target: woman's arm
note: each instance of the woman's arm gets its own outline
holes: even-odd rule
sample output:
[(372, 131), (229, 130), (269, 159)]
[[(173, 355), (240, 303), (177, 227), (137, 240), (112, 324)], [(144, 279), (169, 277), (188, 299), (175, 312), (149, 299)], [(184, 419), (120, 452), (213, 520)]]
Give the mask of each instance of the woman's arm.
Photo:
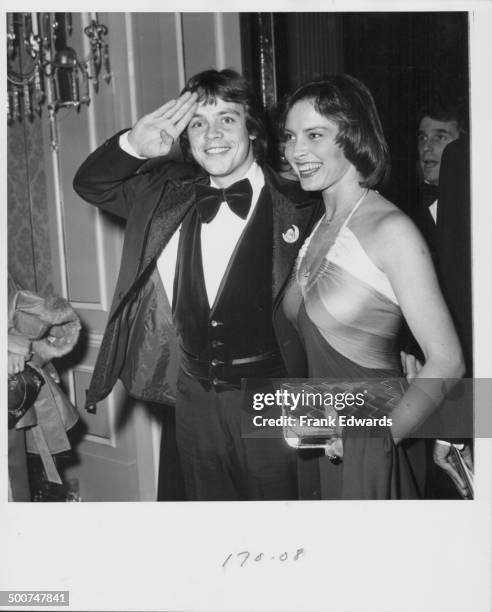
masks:
[(446, 394), (465, 370), (464, 362), (458, 338), (448, 310), (441, 293), (432, 261), (425, 241), (409, 218), (398, 210), (383, 216), (374, 235), (378, 263), (388, 277), (406, 320), (425, 357), (425, 364), (413, 380), (398, 406), (393, 413), (392, 433), (396, 442), (408, 436), (424, 422), (440, 405)]

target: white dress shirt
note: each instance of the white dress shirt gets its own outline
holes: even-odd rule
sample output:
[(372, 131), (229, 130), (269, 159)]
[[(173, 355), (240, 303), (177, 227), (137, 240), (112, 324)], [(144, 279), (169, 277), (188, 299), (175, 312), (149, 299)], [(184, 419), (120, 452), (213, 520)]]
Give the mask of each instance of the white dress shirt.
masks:
[[(435, 201), (428, 205), (428, 209), (435, 223), (437, 222), (438, 197)], [(428, 181), (424, 181), (425, 186), (426, 185), (431, 185)]]
[(428, 208), (431, 215), (432, 216), (435, 223), (437, 222), (437, 216), (438, 200), (436, 199)]
[[(210, 223), (202, 224), (201, 238), (203, 269), (206, 289), (210, 306), (214, 303), (222, 279), (241, 236), (256, 207), (260, 194), (265, 182), (263, 172), (256, 162), (254, 161), (244, 176), (238, 179), (248, 178), (252, 187), (252, 203), (247, 218), (243, 219), (231, 211), (229, 207), (225, 204), (221, 206), (215, 218)], [(158, 259), (157, 266), (170, 302), (172, 304), (174, 278), (179, 237), (179, 232), (176, 231)], [(137, 158), (146, 159), (137, 155), (128, 141), (128, 131), (120, 136), (119, 145), (127, 153)], [(210, 183), (212, 187), (219, 188), (211, 176)]]
[[(264, 184), (264, 175), (257, 163), (253, 163), (243, 178), (247, 178), (250, 182), (252, 187), (252, 203), (247, 218), (243, 219), (229, 209), (227, 203), (221, 206), (215, 218), (209, 223), (202, 224), (201, 239), (203, 268), (206, 288), (210, 306), (213, 305), (222, 279), (241, 236), (256, 207), (259, 196)], [(212, 187), (219, 188), (211, 177), (210, 183)]]

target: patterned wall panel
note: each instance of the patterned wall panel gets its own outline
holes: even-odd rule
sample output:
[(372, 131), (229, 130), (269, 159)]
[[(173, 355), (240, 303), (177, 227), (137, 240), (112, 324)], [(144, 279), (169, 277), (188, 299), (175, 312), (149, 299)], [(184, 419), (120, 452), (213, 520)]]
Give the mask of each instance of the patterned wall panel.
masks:
[(47, 119), (43, 116), (31, 122), (27, 121), (12, 124), (7, 130), (7, 142), (8, 150), (7, 163), (8, 189), (7, 193), (8, 211), (8, 268), (19, 284), (25, 288), (46, 295), (54, 292), (52, 277), (52, 273), (45, 165), (43, 153), (43, 136), (40, 122)]

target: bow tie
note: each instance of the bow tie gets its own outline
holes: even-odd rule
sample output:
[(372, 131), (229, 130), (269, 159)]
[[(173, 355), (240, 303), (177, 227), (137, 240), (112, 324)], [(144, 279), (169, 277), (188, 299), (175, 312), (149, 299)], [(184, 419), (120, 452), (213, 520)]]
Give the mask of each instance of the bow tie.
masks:
[(246, 219), (251, 206), (252, 192), (252, 188), (248, 179), (243, 179), (224, 189), (218, 189), (208, 185), (196, 184), (196, 207), (202, 223), (209, 223), (217, 214), (222, 203), (226, 201), (230, 209), (242, 219)]
[(438, 199), (439, 195), (439, 187), (428, 183), (423, 183), (421, 187), (421, 193), (422, 203), (424, 208), (430, 206)]

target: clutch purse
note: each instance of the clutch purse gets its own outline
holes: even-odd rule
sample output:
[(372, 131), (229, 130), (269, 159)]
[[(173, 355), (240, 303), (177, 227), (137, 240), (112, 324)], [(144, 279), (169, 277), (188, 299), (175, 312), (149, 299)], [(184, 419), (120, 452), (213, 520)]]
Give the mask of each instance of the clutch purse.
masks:
[(288, 445), (297, 449), (327, 449), (340, 434), (342, 427), (347, 426), (369, 427), (374, 426), (391, 426), (390, 416), (408, 387), (407, 381), (403, 378), (383, 378), (385, 379), (357, 380), (310, 379), (293, 383), (291, 382), (282, 384), (282, 397), (283, 435)]
[(12, 429), (15, 425), (24, 415), (33, 404), (36, 399), (40, 389), (44, 382), (43, 377), (33, 368), (26, 364), (23, 371), (8, 376), (8, 428)]

